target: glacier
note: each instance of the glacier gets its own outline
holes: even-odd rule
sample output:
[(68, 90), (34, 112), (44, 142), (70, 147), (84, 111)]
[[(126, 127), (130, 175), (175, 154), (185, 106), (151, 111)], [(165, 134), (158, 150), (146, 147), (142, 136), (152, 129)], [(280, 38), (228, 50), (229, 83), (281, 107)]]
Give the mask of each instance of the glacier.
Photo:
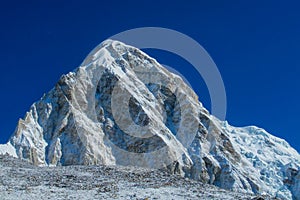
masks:
[(182, 176), (214, 185), (229, 190), (257, 194), (266, 194), (282, 199), (300, 199), (300, 155), (287, 142), (268, 133), (263, 129), (254, 126), (242, 127), (234, 127), (210, 114), (202, 105), (194, 91), (178, 76), (168, 71), (155, 60), (137, 48), (130, 46), (118, 41), (106, 40), (95, 48), (77, 69), (61, 77), (53, 89), (31, 106), (24, 119), (20, 119), (17, 126), (8, 143), (0, 146), (0, 154), (6, 153), (40, 166), (81, 165), (111, 165), (134, 166), (155, 169), (167, 169), (171, 172)]

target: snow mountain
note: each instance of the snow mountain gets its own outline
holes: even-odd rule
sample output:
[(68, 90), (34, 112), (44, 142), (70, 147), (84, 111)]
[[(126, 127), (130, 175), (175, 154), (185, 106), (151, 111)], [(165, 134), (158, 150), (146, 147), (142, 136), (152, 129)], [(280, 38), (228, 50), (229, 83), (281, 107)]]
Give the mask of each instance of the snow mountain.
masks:
[(58, 82), (52, 90), (31, 106), (24, 119), (20, 119), (15, 131), (6, 145), (0, 145), (0, 154), (8, 154), (28, 161), (39, 166), (82, 165), (113, 165), (132, 166), (155, 169), (165, 169), (182, 176), (214, 185), (229, 190), (257, 194), (266, 194), (282, 199), (300, 199), (300, 155), (287, 142), (268, 133), (264, 130), (255, 126), (243, 127), (234, 127), (210, 114), (199, 101), (194, 91), (178, 76), (168, 71), (155, 60), (138, 49), (113, 40), (106, 40), (95, 48), (75, 71), (62, 76)]

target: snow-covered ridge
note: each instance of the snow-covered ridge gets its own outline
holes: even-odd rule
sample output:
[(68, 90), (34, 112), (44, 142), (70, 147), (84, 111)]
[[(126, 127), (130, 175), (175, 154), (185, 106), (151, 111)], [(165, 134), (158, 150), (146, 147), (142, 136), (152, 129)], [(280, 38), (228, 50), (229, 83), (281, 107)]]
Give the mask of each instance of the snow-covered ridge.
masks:
[[(36, 165), (48, 166), (67, 165), (92, 165), (96, 164), (113, 165), (130, 165), (142, 167), (159, 169), (163, 168), (190, 178), (214, 185), (229, 190), (260, 194), (266, 193), (284, 199), (299, 199), (300, 175), (300, 156), (287, 142), (268, 133), (262, 129), (253, 126), (240, 128), (234, 127), (214, 117), (203, 107), (194, 91), (186, 85), (180, 77), (171, 73), (164, 68), (154, 59), (137, 49), (117, 41), (107, 40), (94, 49), (75, 71), (62, 76), (54, 88), (31, 107), (24, 119), (20, 119), (15, 132), (6, 146), (2, 148), (4, 152), (14, 153), (17, 157), (27, 160)], [(142, 138), (137, 137), (139, 133)]]
[(0, 155), (4, 155), (7, 154), (17, 158), (16, 150), (15, 149), (11, 144), (9, 141), (7, 144), (0, 144)]

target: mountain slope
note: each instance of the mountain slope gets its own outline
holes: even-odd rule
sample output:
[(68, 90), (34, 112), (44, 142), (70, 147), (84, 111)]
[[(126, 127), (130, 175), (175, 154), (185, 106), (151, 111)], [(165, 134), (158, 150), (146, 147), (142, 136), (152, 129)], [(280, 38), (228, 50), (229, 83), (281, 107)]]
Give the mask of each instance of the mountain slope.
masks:
[[(10, 157), (0, 155), (0, 184), (0, 188), (1, 200), (22, 199), (38, 199), (42, 200), (55, 199), (73, 199), (81, 199), (85, 200), (100, 199), (131, 199), (135, 200), (144, 199), (180, 199), (184, 200), (189, 199), (197, 199), (210, 200), (214, 199), (235, 200), (252, 200), (259, 199), (258, 196), (243, 193), (224, 190), (217, 187), (188, 179), (167, 172), (142, 168), (117, 166), (105, 166), (101, 165), (95, 166), (62, 166), (54, 168), (33, 166), (24, 161), (14, 159)], [(260, 196), (260, 198), (272, 199), (267, 196)]]
[(148, 168), (165, 169), (183, 176), (215, 185), (225, 189), (259, 194), (266, 193), (281, 198), (292, 199), (299, 199), (299, 177), (300, 155), (283, 140), (275, 137), (260, 128), (254, 127), (235, 128), (209, 114), (199, 101), (197, 96), (192, 89), (188, 87), (180, 77), (169, 72), (158, 63), (140, 50), (117, 41), (107, 40), (90, 53), (78, 69), (62, 77), (51, 91), (43, 96), (40, 101), (34, 103), (24, 118), (20, 120), (16, 129), (9, 142), (15, 149), (18, 157), (27, 160), (36, 165), (94, 165), (98, 164), (109, 165), (129, 165)]
[(16, 151), (14, 147), (12, 146), (10, 142), (9, 143), (2, 145), (0, 143), (0, 155), (4, 155), (6, 154), (10, 155), (14, 157), (17, 157)]

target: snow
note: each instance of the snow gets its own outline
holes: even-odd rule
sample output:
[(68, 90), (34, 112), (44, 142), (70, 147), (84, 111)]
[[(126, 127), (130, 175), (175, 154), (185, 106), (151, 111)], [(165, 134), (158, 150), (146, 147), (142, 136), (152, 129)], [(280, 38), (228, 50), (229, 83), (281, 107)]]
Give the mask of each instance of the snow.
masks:
[[(201, 199), (205, 200), (218, 199), (230, 200), (239, 199), (254, 199), (255, 195), (223, 190), (213, 186), (190, 180), (165, 172), (153, 170), (118, 166), (68, 166), (52, 168), (32, 166), (23, 161), (13, 159), (7, 156), (0, 156), (0, 192), (1, 200), (22, 199), (39, 199), (43, 200), (50, 199), (81, 199), (85, 200), (100, 199), (161, 199), (165, 200), (172, 199)], [(265, 200), (269, 199), (266, 195)]]
[(16, 150), (15, 149), (11, 144), (9, 141), (7, 144), (0, 144), (0, 155), (4, 155), (7, 154), (17, 158)]
[[(39, 166), (82, 165), (106, 165), (131, 166), (163, 170), (167, 169), (171, 172), (199, 181), (212, 184), (225, 189), (246, 193), (267, 194), (285, 199), (299, 199), (300, 175), (299, 176), (300, 156), (287, 142), (268, 133), (264, 130), (255, 126), (241, 127), (234, 127), (210, 114), (202, 105), (194, 91), (178, 76), (169, 72), (154, 59), (150, 57), (140, 50), (117, 41), (107, 40), (94, 49), (74, 72), (63, 75), (52, 90), (31, 106), (24, 119), (19, 121), (16, 131), (7, 145), (0, 145), (0, 154), (7, 153), (16, 157), (24, 159)], [(173, 188), (163, 187), (158, 191), (167, 194), (167, 189), (179, 195), (181, 190)], [(154, 193), (154, 188), (148, 189), (134, 188), (141, 193)], [(41, 186), (34, 189), (37, 194), (45, 189)], [(83, 196), (88, 194), (83, 190)]]
[[(238, 169), (241, 171), (245, 169), (250, 172), (255, 173), (262, 187), (262, 191), (267, 191), (271, 194), (280, 198), (292, 199), (292, 195), (288, 186), (283, 183), (286, 178), (293, 179), (292, 177), (286, 177), (286, 173), (291, 169), (298, 171), (300, 164), (300, 156), (297, 151), (290, 146), (286, 141), (270, 134), (263, 129), (255, 126), (241, 127), (234, 127), (227, 124), (229, 123), (218, 122), (223, 125), (223, 129), (227, 132), (231, 139), (236, 150), (238, 150), (242, 156), (242, 162), (246, 164), (242, 166), (244, 168)], [(293, 187), (297, 188), (299, 185), (295, 184)], [(297, 189), (293, 189), (291, 190), (298, 191)]]

